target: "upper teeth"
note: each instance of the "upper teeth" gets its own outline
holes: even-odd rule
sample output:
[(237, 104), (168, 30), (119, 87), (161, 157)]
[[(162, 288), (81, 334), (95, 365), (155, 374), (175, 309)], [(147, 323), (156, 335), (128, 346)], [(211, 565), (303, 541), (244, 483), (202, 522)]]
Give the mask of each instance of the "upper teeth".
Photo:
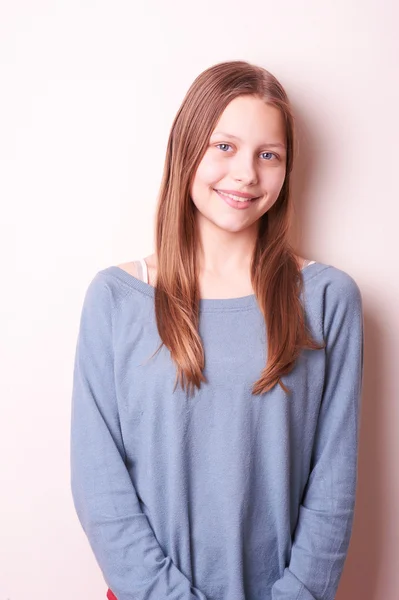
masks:
[(244, 202), (251, 200), (251, 198), (244, 198), (237, 196), (233, 194), (226, 193), (218, 190), (219, 193), (225, 196), (229, 197), (235, 201)]

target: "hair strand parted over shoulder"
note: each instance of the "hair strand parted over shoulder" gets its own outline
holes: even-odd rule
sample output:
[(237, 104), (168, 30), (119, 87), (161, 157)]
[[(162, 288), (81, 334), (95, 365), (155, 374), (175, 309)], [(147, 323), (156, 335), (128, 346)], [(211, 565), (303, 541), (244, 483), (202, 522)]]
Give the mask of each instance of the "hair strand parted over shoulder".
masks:
[(252, 95), (279, 109), (283, 115), (286, 129), (287, 158), (285, 180), (277, 200), (261, 219), (251, 264), (251, 280), (258, 304), (264, 316), (267, 333), (268, 354), (267, 363), (252, 389), (253, 394), (264, 394), (278, 383), (286, 393), (291, 393), (280, 379), (290, 372), (303, 348), (314, 350), (324, 348), (312, 339), (306, 327), (304, 309), (300, 298), (303, 287), (303, 276), (288, 238), (292, 212), (292, 202), (290, 194), (290, 181), (293, 165), (295, 139), (293, 118), (290, 103), (283, 87), (271, 73), (261, 67), (239, 60), (219, 63), (202, 72), (191, 85), (174, 119), (168, 140), (164, 170), (159, 193), (155, 219), (155, 241), (157, 261), (157, 281), (155, 291), (155, 315), (162, 344), (168, 348), (177, 368), (175, 388), (178, 380), (182, 388), (192, 394), (206, 380), (203, 374), (205, 355), (198, 330), (199, 318), (199, 306), (198, 269), (196, 255), (199, 241), (196, 229), (195, 208), (190, 196), (190, 185), (208, 145), (210, 137), (223, 111), (232, 100), (241, 95)]

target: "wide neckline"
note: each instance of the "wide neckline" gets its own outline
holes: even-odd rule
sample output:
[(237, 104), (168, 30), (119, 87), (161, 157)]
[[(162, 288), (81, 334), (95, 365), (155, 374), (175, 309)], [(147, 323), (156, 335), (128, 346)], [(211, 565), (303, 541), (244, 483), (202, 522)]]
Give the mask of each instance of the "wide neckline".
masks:
[[(239, 309), (242, 310), (258, 307), (257, 299), (255, 294), (251, 294), (245, 296), (221, 299), (200, 298), (199, 308), (201, 311), (218, 310), (224, 310), (228, 309), (235, 310)], [(102, 270), (103, 275), (107, 273), (122, 281), (132, 288), (152, 298), (155, 296), (155, 287), (150, 284), (143, 281), (116, 265), (112, 265)], [(317, 262), (305, 266), (301, 270), (305, 281), (313, 274), (326, 267), (323, 263)]]

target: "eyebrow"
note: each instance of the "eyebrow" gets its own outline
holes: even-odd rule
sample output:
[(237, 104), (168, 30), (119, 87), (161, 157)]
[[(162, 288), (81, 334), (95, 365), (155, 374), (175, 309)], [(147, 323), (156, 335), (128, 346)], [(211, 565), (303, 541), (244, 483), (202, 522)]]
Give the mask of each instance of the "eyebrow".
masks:
[[(214, 135), (221, 135), (225, 137), (227, 137), (238, 140), (238, 141), (242, 141), (240, 138), (234, 135), (218, 131), (211, 134)], [(266, 143), (260, 145), (266, 147), (271, 147), (287, 149), (285, 145), (280, 143)]]

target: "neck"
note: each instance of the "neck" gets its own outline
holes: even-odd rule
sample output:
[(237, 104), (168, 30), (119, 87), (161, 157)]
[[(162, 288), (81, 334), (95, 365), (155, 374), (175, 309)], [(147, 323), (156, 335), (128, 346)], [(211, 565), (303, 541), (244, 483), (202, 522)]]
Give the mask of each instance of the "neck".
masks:
[(208, 273), (221, 278), (228, 278), (231, 273), (236, 277), (240, 272), (248, 276), (253, 252), (255, 246), (257, 233), (258, 224), (256, 223), (244, 230), (239, 232), (229, 232), (218, 227), (206, 219), (200, 217), (197, 221), (199, 239), (198, 258), (198, 263), (199, 273), (205, 274)]

